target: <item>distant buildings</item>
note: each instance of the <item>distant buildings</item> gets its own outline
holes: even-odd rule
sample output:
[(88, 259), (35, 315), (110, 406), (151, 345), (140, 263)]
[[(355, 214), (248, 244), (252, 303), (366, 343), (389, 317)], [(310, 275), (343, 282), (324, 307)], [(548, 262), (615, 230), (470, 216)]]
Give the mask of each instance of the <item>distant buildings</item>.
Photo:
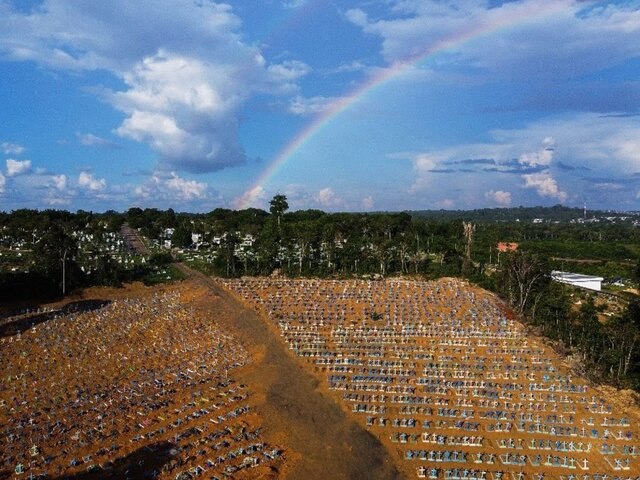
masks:
[(595, 291), (601, 291), (601, 285), (604, 277), (599, 277), (575, 273), (566, 272), (554, 270), (551, 274), (552, 279), (559, 282)]

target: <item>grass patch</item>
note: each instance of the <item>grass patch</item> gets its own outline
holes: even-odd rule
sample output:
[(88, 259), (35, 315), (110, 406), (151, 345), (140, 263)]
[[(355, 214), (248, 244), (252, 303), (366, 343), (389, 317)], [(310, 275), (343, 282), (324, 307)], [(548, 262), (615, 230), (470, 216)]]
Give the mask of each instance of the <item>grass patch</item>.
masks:
[(184, 263), (189, 266), (189, 267), (206, 275), (209, 276), (215, 275), (216, 273), (214, 266), (211, 262), (206, 261), (197, 259), (184, 259)]
[(179, 281), (186, 279), (186, 275), (173, 265), (167, 265), (167, 266), (152, 272), (147, 273), (142, 279), (143, 283), (148, 286), (152, 286), (165, 283), (169, 283)]

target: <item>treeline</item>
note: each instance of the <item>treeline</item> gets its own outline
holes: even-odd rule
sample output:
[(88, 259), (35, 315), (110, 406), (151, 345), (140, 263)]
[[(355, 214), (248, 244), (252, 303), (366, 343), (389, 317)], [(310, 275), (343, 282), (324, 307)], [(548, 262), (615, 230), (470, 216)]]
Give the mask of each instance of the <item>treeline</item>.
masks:
[(167, 228), (172, 228), (171, 245), (180, 248), (193, 248), (192, 239), (194, 234), (200, 238), (199, 250), (215, 252), (208, 264), (209, 272), (224, 276), (253, 275), (268, 275), (277, 270), (283, 275), (342, 276), (408, 274), (456, 275), (461, 272), (463, 244), (461, 223), (457, 222), (428, 222), (416, 220), (406, 213), (379, 213), (375, 214), (337, 213), (331, 214), (316, 210), (288, 212), (286, 196), (275, 196), (269, 213), (255, 208), (237, 211), (220, 208), (206, 214), (178, 214), (153, 210), (130, 209), (126, 214), (127, 223), (152, 239), (160, 239)]
[(27, 300), (47, 301), (66, 294), (75, 289), (95, 285), (119, 286), (124, 282), (145, 279), (152, 269), (166, 265), (171, 261), (171, 255), (153, 255), (145, 265), (128, 265), (120, 263), (114, 257), (114, 250), (109, 248), (109, 241), (115, 238), (126, 219), (125, 215), (111, 211), (100, 214), (85, 211), (71, 212), (56, 210), (35, 210), (21, 209), (10, 213), (0, 212), (0, 300), (5, 302)]
[[(585, 215), (584, 209), (559, 205), (551, 207), (544, 207), (540, 206), (530, 207), (488, 208), (469, 210), (422, 210), (409, 212), (413, 217), (438, 221), (460, 219), (479, 223), (494, 222), (517, 222), (530, 223), (534, 221), (569, 223), (578, 219), (583, 219)], [(640, 212), (617, 212), (594, 210), (587, 210), (587, 219), (595, 218), (616, 217), (626, 217), (625, 222), (631, 222), (635, 220), (640, 220)]]
[[(376, 274), (420, 274), (435, 277), (443, 275), (464, 275), (482, 282), (490, 282), (484, 275), (487, 265), (500, 264), (501, 256), (496, 247), (499, 242), (516, 242), (524, 250), (545, 256), (553, 269), (581, 268), (584, 273), (593, 273), (612, 278), (630, 278), (640, 253), (640, 229), (628, 224), (537, 224), (517, 222), (465, 222), (473, 227), (470, 236), (464, 236), (465, 212), (450, 212), (448, 220), (428, 220), (406, 213), (327, 213), (317, 210), (289, 211), (286, 197), (278, 194), (271, 202), (269, 212), (252, 208), (238, 211), (220, 208), (204, 214), (178, 213), (172, 210), (132, 208), (122, 213), (111, 211), (105, 213), (21, 210), (0, 214), (0, 224), (5, 243), (16, 242), (46, 245), (44, 232), (51, 232), (48, 243), (52, 247), (59, 245), (61, 236), (80, 231), (92, 235), (93, 245), (82, 245), (83, 250), (91, 249), (93, 255), (100, 255), (98, 246), (107, 232), (117, 232), (124, 223), (140, 231), (142, 235), (159, 245), (167, 243), (182, 250), (196, 248), (210, 252), (206, 267), (213, 273), (224, 276), (267, 275), (276, 270), (287, 275), (342, 276)], [(577, 210), (561, 207), (543, 209), (548, 212)], [(521, 209), (492, 209), (493, 217), (504, 210), (517, 211)], [(65, 253), (58, 250), (59, 258)]]

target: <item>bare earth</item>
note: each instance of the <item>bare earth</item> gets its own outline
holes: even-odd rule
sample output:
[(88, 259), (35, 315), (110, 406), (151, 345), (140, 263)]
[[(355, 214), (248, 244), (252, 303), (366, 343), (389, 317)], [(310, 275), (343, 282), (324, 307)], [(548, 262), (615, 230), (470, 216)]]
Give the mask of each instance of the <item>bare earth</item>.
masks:
[(0, 478), (26, 478), (47, 473), (49, 478), (190, 478), (328, 478), (344, 479), (359, 478), (388, 479), (401, 478), (381, 443), (341, 410), (339, 406), (316, 389), (317, 381), (297, 364), (279, 338), (261, 320), (208, 278), (195, 274), (197, 278), (177, 285), (149, 288), (137, 283), (122, 289), (93, 288), (59, 303), (45, 306), (46, 310), (0, 320), (0, 362), (3, 381), (0, 395)]
[(638, 412), (629, 395), (593, 385), (573, 373), (542, 339), (532, 337), (494, 295), (453, 278), (430, 282), (395, 279), (380, 281), (333, 281), (244, 278), (223, 283), (262, 314), (262, 318), (276, 328), (289, 347), (337, 401), (385, 444), (400, 470), (410, 478), (541, 480), (547, 478), (574, 480), (635, 479), (640, 474)]
[(318, 389), (319, 382), (296, 361), (277, 334), (276, 330), (222, 289), (217, 282), (196, 274), (198, 283), (208, 286), (219, 298), (215, 311), (223, 314), (215, 319), (242, 339), (255, 360), (254, 368), (243, 370), (239, 378), (259, 392), (264, 401), (257, 408), (264, 420), (265, 431), (276, 441), (287, 446), (290, 452), (291, 466), (285, 478), (298, 479), (389, 479), (402, 478), (380, 441), (346, 414), (334, 400)]
[(390, 280), (373, 282), (264, 279), (215, 280), (181, 267), (190, 279), (181, 283), (150, 288), (137, 283), (122, 289), (91, 289), (41, 311), (0, 319), (0, 479), (46, 475), (50, 478), (95, 478), (380, 479), (413, 478), (511, 480), (620, 480), (640, 476), (640, 419), (633, 394), (595, 386), (574, 375), (541, 339), (532, 338), (494, 296), (458, 281), (421, 282)]
[(50, 478), (186, 478), (206, 474), (208, 478), (277, 478), (286, 458), (283, 446), (264, 440), (262, 418), (255, 408), (255, 392), (238, 378), (243, 368), (252, 368), (249, 354), (239, 341), (212, 318), (215, 301), (208, 289), (187, 282), (177, 286), (150, 288), (136, 285), (121, 289), (92, 289), (66, 306), (49, 306), (49, 311), (2, 319), (0, 323), (0, 361), (3, 381), (0, 393), (0, 478), (26, 478), (45, 474)]

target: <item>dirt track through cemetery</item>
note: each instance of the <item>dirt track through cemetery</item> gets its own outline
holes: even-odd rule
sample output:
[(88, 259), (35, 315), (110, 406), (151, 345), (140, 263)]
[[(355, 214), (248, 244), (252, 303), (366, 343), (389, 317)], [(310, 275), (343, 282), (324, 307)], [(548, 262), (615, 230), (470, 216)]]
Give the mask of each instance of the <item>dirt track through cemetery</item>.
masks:
[(264, 419), (264, 426), (277, 440), (281, 439), (294, 453), (293, 464), (286, 476), (292, 479), (391, 479), (402, 478), (389, 455), (378, 439), (348, 416), (333, 399), (318, 391), (318, 382), (311, 374), (307, 373), (291, 354), (282, 340), (278, 338), (276, 330), (271, 328), (259, 316), (221, 288), (216, 282), (197, 274), (197, 282), (207, 285), (222, 300), (221, 307), (231, 309), (232, 314), (221, 316), (221, 323), (244, 341), (249, 351), (254, 353), (257, 363), (256, 368), (248, 369), (240, 376), (241, 380), (262, 392), (265, 401), (258, 407)]

